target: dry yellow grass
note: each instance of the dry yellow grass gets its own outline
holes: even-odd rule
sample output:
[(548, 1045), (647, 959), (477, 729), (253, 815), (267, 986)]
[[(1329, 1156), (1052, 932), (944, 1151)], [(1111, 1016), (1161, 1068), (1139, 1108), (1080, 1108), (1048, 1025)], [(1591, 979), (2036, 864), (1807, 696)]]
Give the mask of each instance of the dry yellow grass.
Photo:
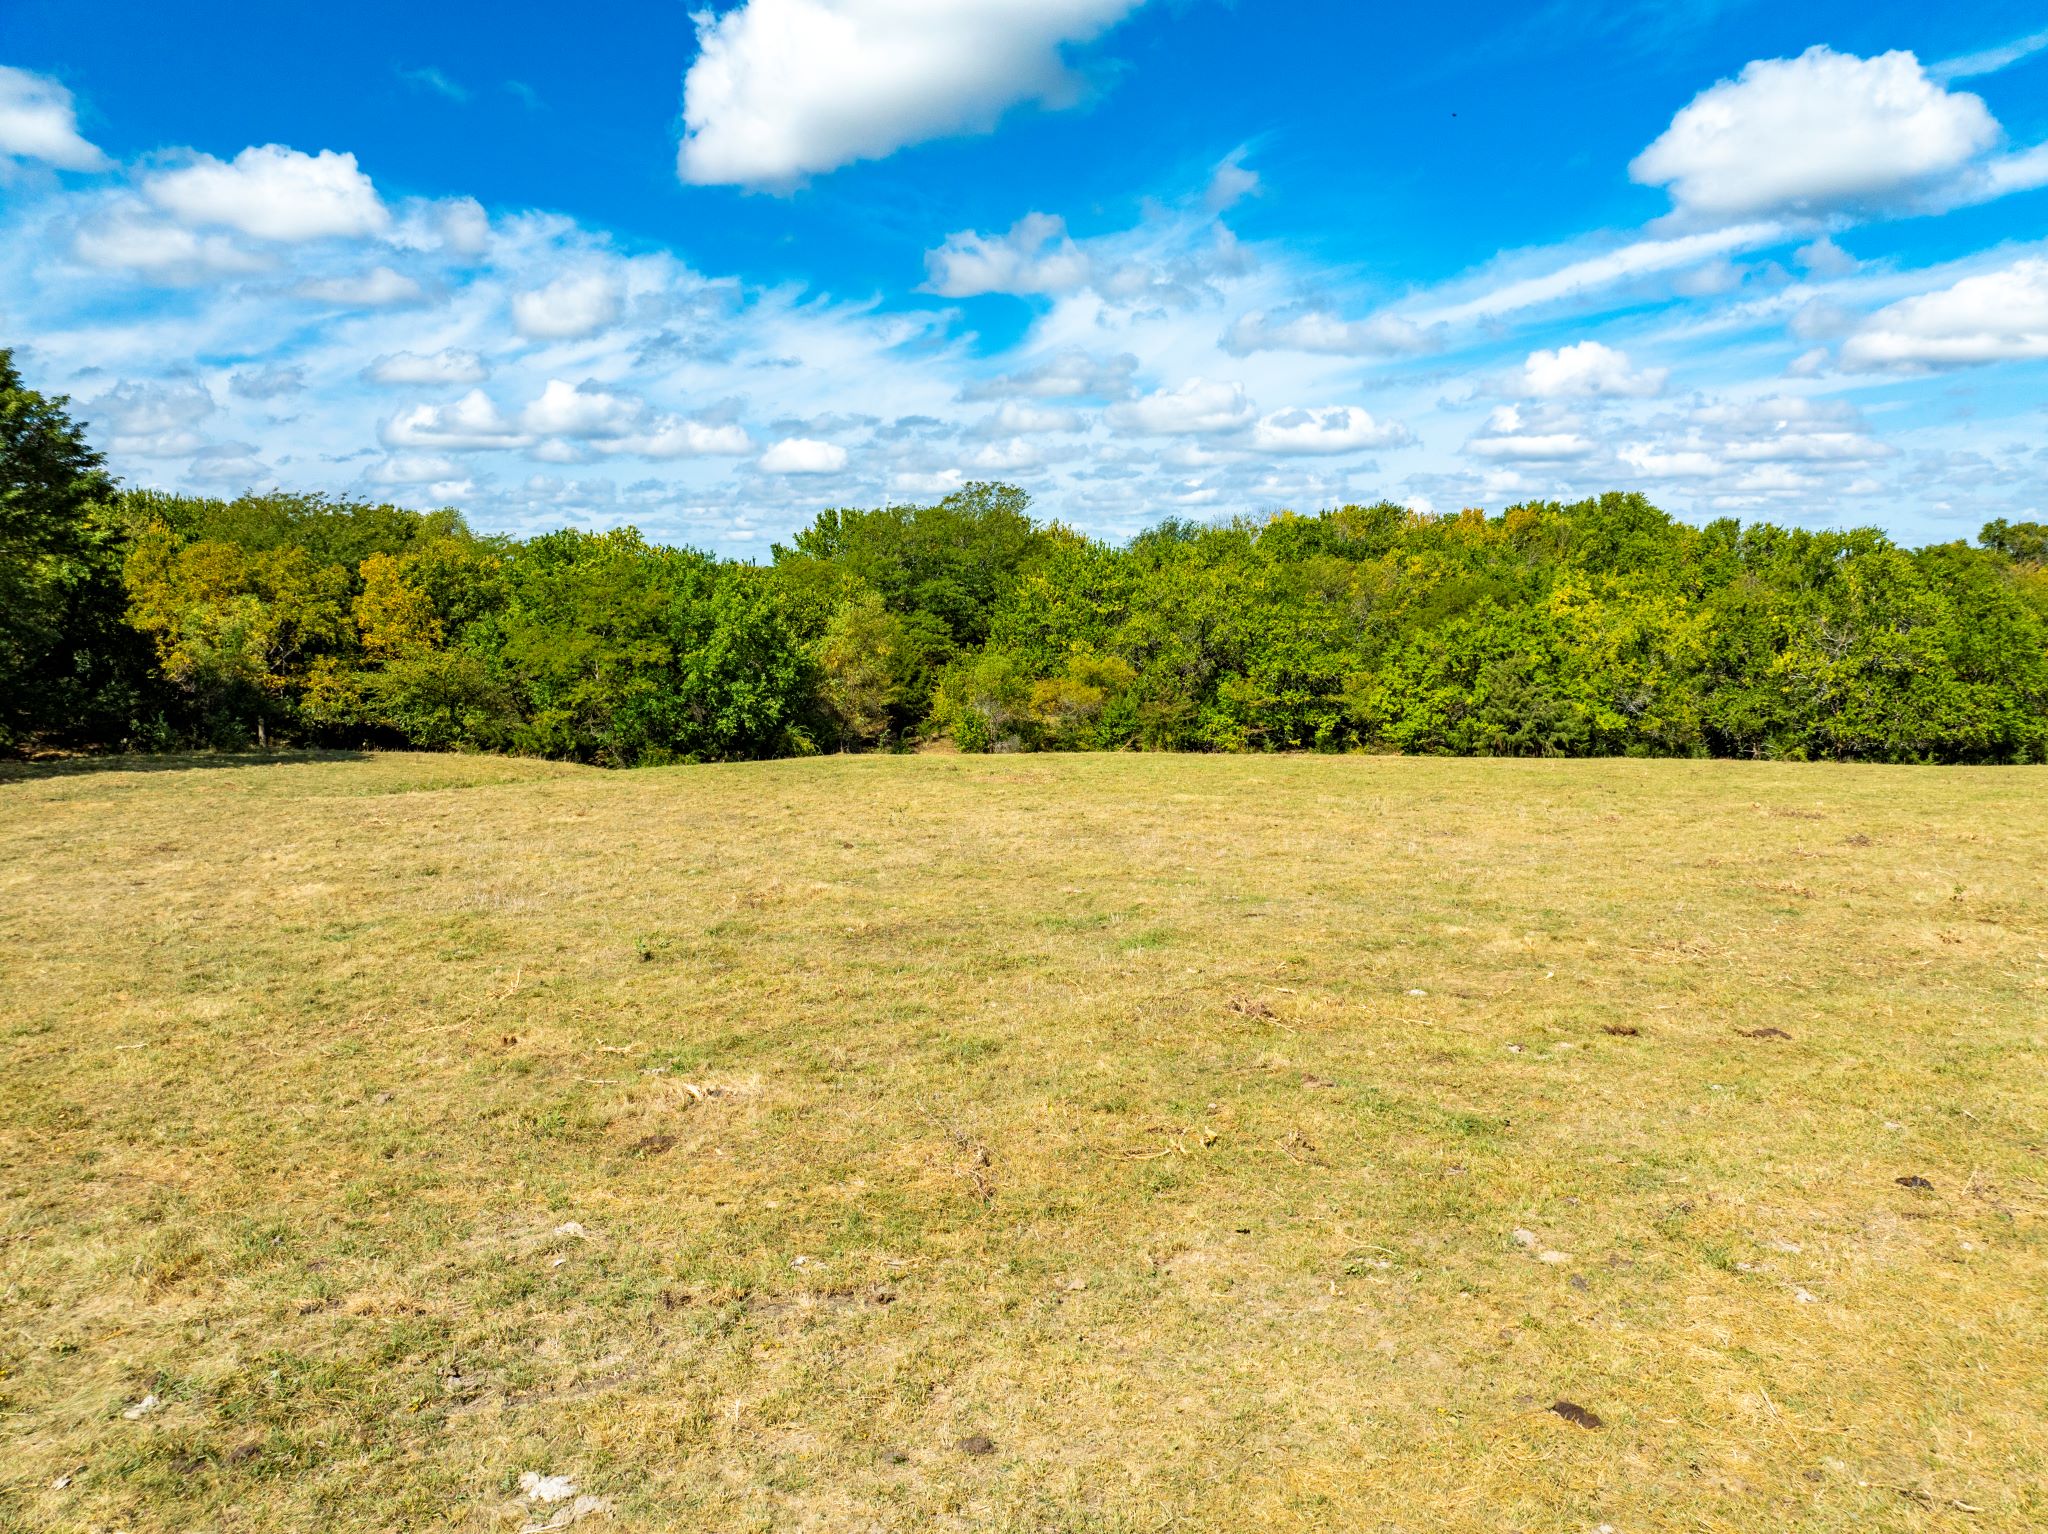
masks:
[[(2048, 1526), (2048, 773), (1665, 763), (1119, 757), (847, 759), (617, 774), (513, 760), (399, 756), (12, 772), (0, 794), (0, 1525), (31, 1530), (511, 1530), (585, 1511), (584, 1530), (660, 1530), (2028, 1530)], [(567, 1476), (598, 1504), (523, 1499), (522, 1472)]]

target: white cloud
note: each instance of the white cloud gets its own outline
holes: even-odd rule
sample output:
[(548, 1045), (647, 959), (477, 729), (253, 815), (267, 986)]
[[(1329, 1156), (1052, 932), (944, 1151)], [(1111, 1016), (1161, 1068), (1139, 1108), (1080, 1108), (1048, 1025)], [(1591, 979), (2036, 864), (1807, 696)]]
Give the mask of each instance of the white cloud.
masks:
[(1723, 80), (1696, 97), (1631, 165), (1630, 174), (1641, 183), (1667, 186), (1681, 210), (1716, 219), (1776, 214), (1808, 215), (1885, 205), (1928, 190), (1998, 142), (2001, 132), (1981, 98), (1949, 91), (1928, 77), (1914, 54), (1897, 50), (1868, 60), (1817, 45), (1797, 58), (1753, 61), (1734, 81)]
[(961, 393), (964, 400), (974, 400), (1019, 397), (1050, 399), (1089, 397), (1117, 399), (1130, 395), (1138, 359), (1126, 353), (1105, 359), (1079, 349), (1068, 349), (1047, 358), (1019, 372), (970, 385)]
[(654, 410), (643, 400), (609, 391), (588, 383), (578, 388), (561, 379), (550, 379), (539, 397), (521, 411), (520, 426), (543, 440), (546, 456), (575, 462), (584, 450), (605, 454), (669, 460), (705, 456), (739, 456), (752, 450), (752, 442), (743, 428), (731, 423), (709, 424)]
[(1541, 414), (1531, 420), (1517, 406), (1507, 405), (1492, 410), (1481, 433), (1469, 440), (1465, 450), (1485, 460), (1527, 463), (1549, 463), (1570, 462), (1586, 458), (1597, 452), (1597, 445), (1576, 429), (1578, 424), (1565, 417)]
[(1949, 200), (1956, 205), (1988, 201), (2010, 194), (2032, 190), (2048, 184), (2048, 143), (2021, 152), (2000, 157), (1977, 167), (1956, 185)]
[(1766, 221), (1678, 236), (1635, 240), (1604, 253), (1573, 260), (1552, 269), (1489, 283), (1470, 298), (1442, 304), (1417, 317), (1422, 325), (1453, 324), (1498, 319), (1523, 310), (1566, 299), (1577, 298), (1639, 278), (1695, 266), (1719, 256), (1770, 245), (1784, 237), (1784, 226)]
[(1863, 369), (1940, 367), (1989, 362), (2048, 358), (2048, 259), (2028, 257), (1999, 270), (1966, 277), (1945, 289), (1904, 299), (1873, 313), (1842, 345), (1843, 365)]
[(929, 290), (943, 297), (966, 297), (997, 293), (1021, 295), (1064, 293), (1086, 286), (1091, 276), (1091, 261), (1068, 236), (1062, 218), (1036, 212), (1025, 215), (1006, 235), (992, 236), (968, 230), (949, 235), (941, 247), (926, 253)]
[(21, 69), (0, 65), (0, 155), (38, 161), (64, 170), (95, 171), (108, 166), (107, 157), (79, 133), (72, 94), (59, 81)]
[(759, 461), (759, 466), (764, 472), (781, 475), (827, 474), (838, 472), (846, 467), (849, 456), (844, 448), (836, 444), (808, 438), (786, 438), (776, 442), (765, 451)]
[(1695, 437), (1702, 433), (1719, 440), (1721, 456), (1734, 463), (1863, 463), (1889, 452), (1866, 435), (1852, 407), (1839, 403), (1789, 396), (1702, 407), (1693, 414)]
[(1721, 473), (1722, 465), (1712, 453), (1697, 449), (1666, 450), (1650, 443), (1633, 443), (1622, 446), (1617, 453), (1618, 459), (1644, 478), (1666, 480), (1707, 479)]
[(256, 239), (292, 243), (328, 238), (350, 238), (381, 234), (391, 220), (370, 179), (359, 170), (355, 155), (324, 150), (313, 156), (275, 144), (244, 149), (229, 163), (202, 154), (190, 165), (150, 176), (142, 183), (145, 194), (159, 206), (187, 225), (227, 227)]
[(84, 416), (96, 430), (108, 433), (106, 444), (113, 451), (147, 457), (181, 456), (197, 452), (209, 445), (195, 428), (219, 409), (209, 390), (202, 384), (188, 379), (165, 382), (122, 382), (85, 406)]
[(365, 476), (373, 484), (403, 486), (455, 479), (461, 477), (462, 471), (454, 459), (435, 454), (394, 454), (384, 458)]
[(421, 404), (399, 413), (385, 423), (381, 435), (386, 446), (454, 450), (458, 451), (523, 447), (530, 439), (515, 422), (508, 419), (482, 390), (474, 390), (448, 405)]
[(1717, 297), (1733, 291), (1742, 285), (1747, 275), (1745, 269), (1723, 257), (1678, 274), (1671, 281), (1672, 291), (1679, 296), (1696, 298)]
[(540, 288), (513, 295), (512, 312), (515, 325), (522, 335), (538, 339), (575, 339), (592, 335), (615, 324), (622, 313), (623, 297), (618, 280), (602, 270), (567, 274)]
[(302, 393), (306, 387), (306, 367), (274, 364), (260, 369), (240, 369), (230, 375), (229, 392), (239, 398), (265, 402)]
[(1654, 422), (1645, 436), (1619, 445), (1615, 457), (1640, 479), (1702, 486), (1727, 499), (1725, 504), (1846, 492), (1839, 476), (1892, 456), (1892, 449), (1868, 435), (1856, 410), (1845, 402), (1794, 396), (1700, 403)]
[(1256, 412), (1241, 383), (1195, 378), (1172, 390), (1163, 389), (1112, 407), (1107, 416), (1113, 426), (1147, 435), (1226, 432), (1240, 429), (1252, 421)]
[(993, 413), (978, 423), (974, 430), (979, 435), (992, 438), (1003, 436), (1074, 432), (1084, 428), (1083, 418), (1076, 412), (1068, 409), (1037, 406), (1012, 400), (1005, 402)]
[(2048, 29), (2016, 39), (2009, 43), (1943, 61), (1930, 67), (1929, 74), (1943, 82), (1999, 72), (2048, 47)]
[(365, 381), (386, 385), (476, 384), (489, 377), (489, 369), (483, 358), (474, 351), (456, 348), (445, 348), (434, 353), (424, 355), (407, 351), (378, 357), (361, 371)]
[(697, 14), (699, 53), (684, 81), (684, 137), (678, 153), (678, 174), (687, 183), (777, 187), (863, 159), (880, 158), (910, 144), (957, 132), (986, 131), (1010, 107), (1028, 101), (1069, 105), (1080, 93), (1060, 54), (1063, 44), (1091, 39), (1128, 13), (1141, 0), (951, 0), (940, 6), (905, 0), (752, 0), (724, 14)]
[(242, 442), (222, 442), (207, 445), (194, 453), (184, 473), (193, 480), (248, 490), (272, 475), (272, 469), (259, 457), (253, 444)]
[(1367, 411), (1343, 405), (1318, 408), (1294, 408), (1267, 415), (1256, 424), (1252, 436), (1253, 445), (1262, 451), (1283, 454), (1336, 454), (1409, 445), (1415, 438), (1401, 423), (1376, 421)]
[(421, 302), (426, 294), (417, 281), (381, 264), (366, 272), (351, 276), (314, 280), (303, 283), (296, 290), (299, 295), (319, 302), (354, 308), (381, 308), (401, 306)]
[(1225, 211), (1247, 196), (1254, 195), (1260, 190), (1260, 176), (1242, 164), (1247, 151), (1241, 149), (1234, 152), (1218, 165), (1213, 173), (1205, 195), (1204, 204), (1212, 214)]
[(1263, 351), (1293, 351), (1352, 357), (1409, 355), (1431, 350), (1439, 343), (1424, 326), (1396, 315), (1384, 314), (1349, 322), (1327, 309), (1298, 305), (1270, 313), (1259, 310), (1248, 311), (1232, 323), (1222, 341), (1223, 348), (1233, 355), (1244, 356)]
[(965, 478), (962, 472), (956, 469), (933, 472), (904, 472), (893, 475), (890, 481), (890, 490), (905, 494), (945, 496), (961, 488)]
[(397, 71), (400, 78), (419, 89), (430, 92), (456, 104), (466, 104), (472, 99), (472, 92), (435, 66), (422, 66), (415, 68), (402, 68)]
[(644, 429), (618, 441), (617, 450), (628, 455), (662, 460), (722, 456), (738, 457), (751, 452), (754, 444), (745, 429), (735, 423), (707, 423), (673, 415), (655, 415)]
[(541, 396), (522, 410), (520, 421), (527, 430), (542, 435), (580, 438), (617, 437), (630, 433), (647, 409), (643, 402), (588, 386), (578, 388), (561, 379), (550, 379)]
[(1661, 368), (1633, 370), (1627, 354), (1590, 339), (1554, 350), (1537, 350), (1529, 355), (1522, 370), (1521, 391), (1538, 399), (1645, 398), (1661, 393), (1669, 371)]
[(988, 443), (971, 455), (968, 461), (971, 467), (984, 472), (998, 474), (1011, 474), (1037, 467), (1044, 459), (1038, 445), (1023, 437), (1014, 437), (1006, 441)]
[(1794, 251), (1794, 258), (1800, 266), (1817, 278), (1828, 279), (1842, 277), (1854, 272), (1860, 263), (1830, 237), (1825, 235)]
[(172, 283), (198, 282), (217, 277), (253, 274), (267, 269), (269, 262), (221, 234), (202, 234), (132, 206), (115, 205), (78, 223), (71, 240), (71, 254), (88, 265), (108, 271), (125, 271)]
[(492, 230), (488, 214), (473, 197), (459, 197), (433, 200), (415, 199), (401, 204), (387, 238), (390, 243), (408, 249), (467, 258), (477, 258), (488, 252)]

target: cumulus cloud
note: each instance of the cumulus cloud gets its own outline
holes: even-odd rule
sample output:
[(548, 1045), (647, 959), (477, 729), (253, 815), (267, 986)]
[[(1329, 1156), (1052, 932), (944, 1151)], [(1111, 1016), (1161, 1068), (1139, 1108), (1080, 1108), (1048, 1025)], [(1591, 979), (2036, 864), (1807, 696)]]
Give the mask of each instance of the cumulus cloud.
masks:
[(273, 477), (271, 467), (260, 457), (254, 444), (243, 442), (210, 443), (193, 454), (185, 470), (187, 476), (196, 481), (247, 490), (259, 482)]
[(1068, 292), (1086, 286), (1091, 277), (1091, 262), (1068, 235), (1062, 218), (1037, 212), (1027, 214), (1005, 235), (986, 235), (969, 230), (949, 235), (941, 247), (926, 253), (927, 289), (943, 297), (968, 297), (989, 294), (1041, 295)]
[(366, 272), (351, 276), (312, 280), (301, 284), (296, 290), (299, 295), (319, 302), (354, 308), (381, 308), (402, 306), (423, 301), (426, 293), (416, 280), (381, 265)]
[(364, 368), (361, 375), (366, 381), (384, 385), (411, 386), (442, 384), (479, 384), (489, 376), (489, 369), (483, 358), (474, 351), (457, 348), (445, 348), (432, 354), (419, 354), (407, 351), (379, 356)]
[(1827, 279), (1842, 277), (1854, 272), (1860, 264), (1855, 257), (1846, 251), (1832, 238), (1825, 235), (1795, 250), (1794, 258), (1799, 265), (1816, 278)]
[(619, 441), (616, 449), (632, 456), (666, 460), (671, 459), (720, 456), (737, 457), (751, 452), (754, 444), (747, 432), (736, 423), (710, 423), (674, 415), (656, 414), (638, 431)]
[(537, 339), (579, 339), (613, 326), (622, 314), (623, 295), (617, 279), (601, 270), (564, 275), (538, 289), (516, 293), (512, 300), (513, 322), (522, 335)]
[(1017, 397), (1048, 399), (1091, 397), (1117, 399), (1129, 396), (1138, 364), (1136, 357), (1126, 353), (1106, 358), (1078, 349), (1067, 349), (1010, 375), (973, 383), (963, 390), (960, 398), (969, 401)]
[(85, 417), (95, 428), (108, 434), (107, 447), (116, 452), (147, 457), (181, 456), (199, 451), (209, 444), (194, 428), (216, 412), (218, 405), (205, 385), (189, 379), (169, 381), (124, 381), (85, 406)]
[(1893, 450), (1869, 436), (1857, 411), (1845, 402), (1781, 396), (1742, 401), (1710, 401), (1652, 422), (1647, 434), (1618, 446), (1616, 458), (1642, 480), (1696, 483), (1728, 498), (1727, 504), (1810, 495), (1826, 488), (1846, 494), (1841, 476), (1885, 459)]
[(373, 484), (402, 486), (458, 479), (463, 473), (455, 459), (435, 454), (393, 454), (382, 459), (365, 476)]
[(1132, 10), (1142, 0), (952, 0), (938, 7), (905, 0), (749, 0), (720, 16), (707, 10), (697, 16), (699, 54), (686, 75), (678, 174), (684, 182), (780, 188), (858, 160), (880, 158), (908, 145), (953, 133), (986, 131), (1011, 107), (1030, 100), (1061, 107), (1081, 94), (1060, 53), (1064, 44), (1090, 40)]
[(540, 396), (522, 410), (518, 424), (551, 447), (548, 456), (571, 461), (582, 452), (661, 459), (746, 454), (753, 445), (745, 430), (733, 423), (705, 423), (653, 409), (642, 399), (611, 391), (589, 382), (576, 387), (561, 379), (550, 379)]
[(1999, 142), (2001, 130), (1982, 100), (1974, 94), (1950, 91), (1929, 77), (1913, 53), (1896, 51), (1867, 59), (1815, 45), (1797, 58), (1753, 61), (1733, 80), (1723, 80), (1697, 96), (1629, 167), (1634, 180), (1667, 187), (1681, 210), (1718, 220), (1776, 214), (1812, 215), (1887, 205), (1929, 189)]
[(190, 226), (228, 228), (257, 239), (289, 244), (325, 238), (355, 238), (380, 234), (390, 225), (390, 216), (368, 176), (362, 173), (353, 154), (323, 150), (314, 156), (275, 144), (245, 149), (230, 163), (203, 154), (186, 166), (152, 175), (143, 181), (144, 194), (173, 217)]
[(1012, 400), (1004, 403), (994, 412), (976, 425), (974, 430), (977, 435), (992, 437), (1072, 432), (1082, 429), (1084, 422), (1078, 413), (1069, 409), (1039, 406)]
[(1491, 461), (1526, 463), (1562, 463), (1585, 459), (1598, 451), (1595, 443), (1583, 434), (1569, 417), (1541, 412), (1530, 415), (1512, 404), (1493, 409), (1480, 433), (1465, 444), (1469, 454)]
[(0, 156), (37, 161), (63, 170), (96, 171), (108, 166), (107, 157), (79, 133), (73, 96), (59, 81), (21, 69), (0, 65)]
[(1253, 427), (1252, 444), (1262, 451), (1281, 454), (1325, 455), (1410, 445), (1415, 438), (1401, 423), (1376, 421), (1366, 410), (1341, 405), (1317, 408), (1294, 408), (1267, 415)]
[(1653, 443), (1631, 443), (1618, 448), (1617, 457), (1639, 477), (1657, 480), (1681, 480), (1710, 478), (1722, 472), (1722, 464), (1711, 452), (1695, 448), (1665, 448)]
[(1255, 418), (1256, 411), (1241, 383), (1194, 378), (1174, 389), (1165, 389), (1113, 406), (1107, 414), (1112, 426), (1146, 435), (1172, 435), (1234, 431), (1247, 425)]
[(975, 451), (968, 460), (971, 467), (984, 472), (998, 474), (1013, 474), (1037, 467), (1043, 460), (1043, 454), (1037, 445), (1023, 437), (1015, 437), (1005, 441), (988, 443)]
[(400, 412), (384, 424), (381, 435), (386, 447), (460, 451), (509, 448), (525, 445), (531, 438), (516, 423), (503, 415), (495, 403), (480, 390), (473, 390), (448, 405), (421, 404)]
[(387, 237), (390, 243), (408, 249), (466, 258), (478, 258), (489, 250), (492, 229), (489, 217), (480, 203), (470, 196), (429, 200), (414, 200), (401, 204)]
[(934, 472), (906, 471), (891, 475), (890, 490), (900, 493), (918, 495), (946, 496), (961, 488), (965, 479), (964, 473), (956, 468)]
[(1703, 437), (1717, 442), (1723, 456), (1736, 463), (1863, 463), (1890, 451), (1867, 436), (1855, 408), (1844, 402), (1784, 396), (1739, 402), (1708, 404), (1690, 415), (1693, 440)]
[(837, 444), (808, 438), (791, 437), (777, 441), (764, 452), (759, 461), (759, 467), (766, 473), (781, 475), (807, 475), (836, 473), (844, 469), (848, 461), (847, 451)]
[(275, 364), (258, 369), (241, 369), (234, 372), (229, 379), (229, 393), (239, 398), (265, 402), (305, 392), (307, 371), (305, 366)]
[(1968, 276), (1944, 289), (1910, 297), (1876, 311), (1844, 342), (1841, 355), (1844, 366), (1859, 369), (1909, 369), (2048, 358), (2048, 260), (2027, 257), (1999, 270)]
[(1224, 334), (1222, 346), (1233, 355), (1244, 356), (1263, 351), (1293, 351), (1351, 357), (1411, 355), (1432, 350), (1439, 343), (1426, 327), (1396, 315), (1380, 315), (1349, 322), (1327, 309), (1298, 304), (1272, 313), (1254, 309), (1238, 317)]
[(635, 426), (646, 408), (643, 403), (588, 385), (578, 388), (559, 378), (547, 382), (542, 395), (523, 410), (520, 420), (527, 430), (543, 435), (588, 438), (624, 435)]
[(130, 205), (116, 205), (80, 221), (73, 233), (70, 253), (87, 265), (109, 271), (123, 271), (164, 283), (193, 283), (221, 277), (253, 274), (268, 269), (269, 261), (237, 245), (230, 237), (215, 233), (200, 233)]
[(1645, 398), (1661, 393), (1669, 371), (1661, 368), (1634, 370), (1626, 354), (1596, 341), (1584, 341), (1553, 350), (1537, 350), (1527, 357), (1519, 380), (1522, 393), (1536, 399)]

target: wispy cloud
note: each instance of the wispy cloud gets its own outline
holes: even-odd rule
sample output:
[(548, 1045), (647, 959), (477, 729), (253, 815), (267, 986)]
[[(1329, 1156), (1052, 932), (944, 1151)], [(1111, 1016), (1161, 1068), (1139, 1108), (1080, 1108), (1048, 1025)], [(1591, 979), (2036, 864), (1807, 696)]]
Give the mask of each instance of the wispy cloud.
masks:
[(457, 104), (467, 104), (472, 98), (472, 92), (438, 68), (431, 66), (422, 66), (414, 68), (400, 68), (397, 73), (401, 79), (417, 88), (442, 97)]
[(2048, 30), (2042, 30), (2000, 45), (1932, 64), (1928, 72), (1937, 79), (1945, 81), (1971, 78), (2000, 72), (2048, 47)]

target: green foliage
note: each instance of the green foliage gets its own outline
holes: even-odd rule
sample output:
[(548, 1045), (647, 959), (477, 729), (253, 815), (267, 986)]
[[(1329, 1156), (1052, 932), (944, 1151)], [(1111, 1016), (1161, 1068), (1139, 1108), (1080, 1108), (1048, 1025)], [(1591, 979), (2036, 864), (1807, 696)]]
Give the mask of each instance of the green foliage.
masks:
[(0, 349), (0, 747), (29, 736), (48, 735), (89, 743), (119, 739), (139, 709), (147, 682), (146, 649), (123, 621), (119, 531), (106, 511), (113, 485), (60, 397), (45, 396), (25, 387), (8, 350)]
[[(990, 649), (951, 681), (940, 717), (964, 747), (1134, 744), (1149, 749), (1384, 749), (1465, 754), (1707, 754), (1901, 761), (2033, 761), (2048, 758), (2048, 602), (2026, 529), (1993, 524), (1979, 552), (1956, 544), (1910, 553), (1873, 532), (1817, 534), (1721, 522), (1700, 529), (1677, 523), (1637, 495), (1611, 495), (1592, 501), (1431, 518), (1386, 505), (1210, 528), (1169, 521), (1119, 551), (1076, 541), (1054, 546), (1026, 570), (992, 619)], [(1128, 669), (1114, 683), (1076, 685), (1070, 656), (1112, 657)], [(1028, 681), (1022, 724), (1013, 700)]]
[(2037, 567), (2048, 563), (2048, 524), (2028, 522), (2015, 524), (1999, 519), (1986, 524), (1980, 534), (1980, 541), (1985, 548), (2004, 555), (2016, 562)]
[(1032, 521), (1022, 491), (975, 483), (931, 506), (824, 511), (760, 568), (648, 543), (636, 530), (552, 533), (523, 542), (475, 536), (459, 515), (277, 492), (224, 501), (114, 490), (62, 404), (26, 390), (0, 351), (0, 739), (347, 743), (519, 751), (617, 765), (905, 746), (943, 732), (962, 750), (1368, 750), (1507, 755), (1703, 755), (1923, 762), (2048, 761), (2048, 527), (1992, 521), (1977, 541), (1905, 551), (1880, 534), (1679, 523), (1636, 494), (1435, 517), (1384, 504), (1210, 526), (1169, 519), (1118, 548)]
[(481, 627), (520, 691), (522, 720), (514, 739), (519, 749), (613, 764), (774, 756), (808, 748), (801, 721), (814, 683), (765, 573), (744, 566), (722, 565), (696, 552), (648, 546), (636, 531), (625, 529), (601, 534), (563, 531), (532, 540), (508, 561), (506, 606)]
[(1008, 486), (972, 483), (933, 506), (827, 511), (773, 553), (778, 570), (792, 583), (816, 582), (820, 568), (875, 591), (889, 610), (900, 615), (930, 614), (957, 646), (970, 647), (985, 643), (994, 606), (1012, 589), (1019, 571), (1048, 539), (1027, 514), (1028, 496)]

